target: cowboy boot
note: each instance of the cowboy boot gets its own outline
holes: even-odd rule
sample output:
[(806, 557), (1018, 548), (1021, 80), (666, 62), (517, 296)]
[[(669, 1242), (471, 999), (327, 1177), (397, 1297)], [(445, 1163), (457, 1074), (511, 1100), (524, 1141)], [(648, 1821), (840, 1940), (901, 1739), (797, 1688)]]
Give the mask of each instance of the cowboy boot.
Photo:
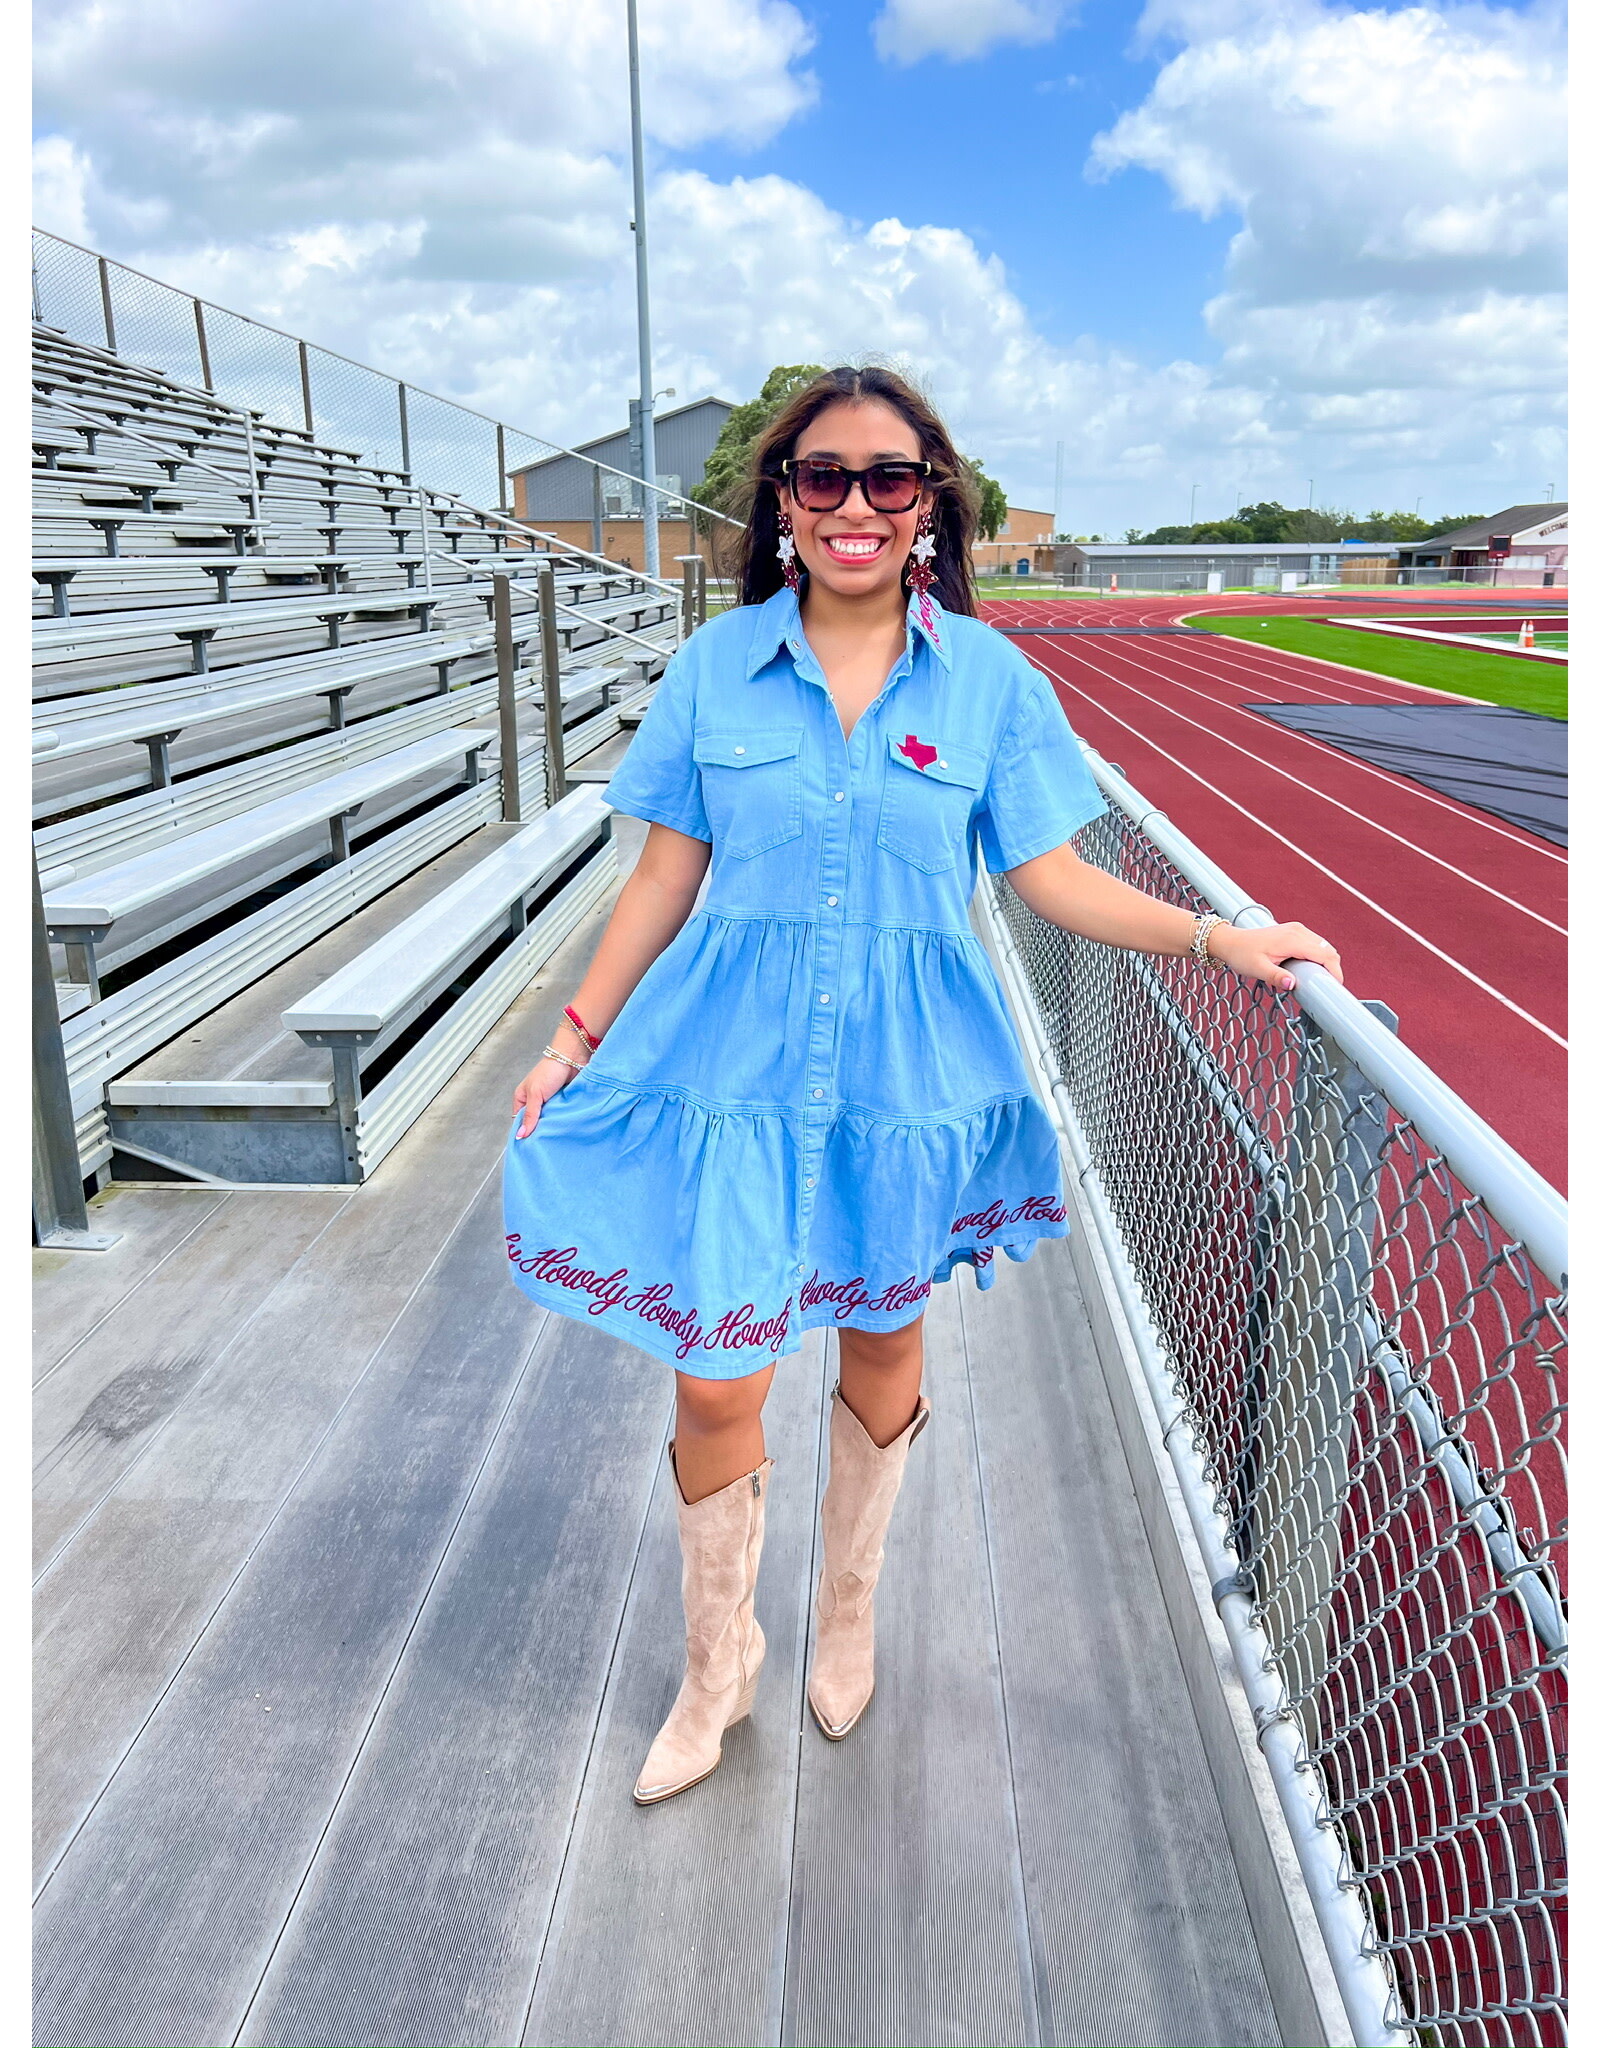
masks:
[(821, 1510), (824, 1558), (817, 1599), (817, 1634), (806, 1695), (818, 1727), (828, 1740), (840, 1741), (857, 1725), (874, 1689), (873, 1595), (883, 1560), (884, 1543), (910, 1445), (928, 1421), (929, 1403), (920, 1397), (914, 1417), (890, 1444), (879, 1449), (835, 1388), (831, 1417), (829, 1479)]
[(676, 1488), (687, 1648), (686, 1672), (673, 1707), (650, 1748), (632, 1795), (641, 1806), (661, 1802), (707, 1778), (720, 1761), (723, 1731), (750, 1713), (765, 1648), (764, 1636), (754, 1617), (754, 1595), (764, 1535), (765, 1495), (771, 1459), (700, 1501), (688, 1505)]

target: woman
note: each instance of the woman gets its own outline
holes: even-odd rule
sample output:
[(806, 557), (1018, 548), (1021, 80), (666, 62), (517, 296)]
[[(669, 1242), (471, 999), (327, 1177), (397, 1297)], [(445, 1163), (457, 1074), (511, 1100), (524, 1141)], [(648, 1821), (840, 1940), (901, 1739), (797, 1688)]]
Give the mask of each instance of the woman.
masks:
[(996, 1248), (1017, 1259), (1067, 1229), (1056, 1138), (1030, 1086), (994, 974), (967, 918), (977, 847), (1039, 915), (1108, 945), (1208, 959), (1287, 990), (1291, 957), (1339, 967), (1333, 950), (1298, 924), (1247, 932), (1152, 899), (1076, 857), (1069, 837), (1105, 809), (1050, 685), (1006, 639), (977, 620), (969, 557), (976, 494), (944, 427), (918, 393), (888, 370), (831, 370), (793, 398), (759, 443), (736, 609), (708, 623), (674, 657), (607, 798), (649, 824), (648, 839), (562, 1025), (518, 1090), (506, 1185), (508, 1248), (515, 1278), (541, 1305), (597, 1324), (677, 1368), (675, 1468), (688, 1649), (685, 1679), (634, 1788), (641, 1805), (675, 1796), (717, 1767), (724, 1730), (750, 1711), (765, 1645), (753, 1608), (769, 1478), (760, 1411), (776, 1365), (817, 1324), (839, 1332), (809, 1706), (824, 1736), (839, 1741), (856, 1725), (874, 1690), (872, 1596), (909, 1446), (924, 1425), (921, 1321), (928, 1294), (964, 1259), (988, 1287)]

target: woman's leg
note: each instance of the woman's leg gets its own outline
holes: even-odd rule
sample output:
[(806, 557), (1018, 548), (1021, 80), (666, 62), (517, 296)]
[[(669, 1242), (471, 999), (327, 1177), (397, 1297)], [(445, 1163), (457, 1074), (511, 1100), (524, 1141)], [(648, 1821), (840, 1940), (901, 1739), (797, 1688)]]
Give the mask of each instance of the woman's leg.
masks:
[(838, 1331), (840, 1392), (843, 1400), (879, 1449), (888, 1446), (901, 1432), (916, 1412), (923, 1368), (923, 1317), (891, 1332), (869, 1332), (846, 1328)]
[(645, 1806), (671, 1797), (704, 1779), (720, 1763), (722, 1734), (750, 1711), (766, 1645), (753, 1611), (771, 1463), (765, 1457), (760, 1414), (774, 1368), (773, 1364), (736, 1381), (711, 1381), (680, 1373), (677, 1379), (677, 1430), (673, 1445), (686, 1639), (686, 1667), (679, 1693), (648, 1754), (635, 1787), (634, 1799)]
[(738, 1380), (709, 1380), (678, 1372), (675, 1458), (679, 1488), (685, 1504), (694, 1504), (760, 1466), (765, 1455), (761, 1410), (775, 1370), (775, 1363)]
[(817, 1628), (807, 1694), (816, 1723), (830, 1740), (839, 1741), (857, 1724), (874, 1688), (873, 1597), (883, 1561), (884, 1545), (910, 1447), (926, 1422), (929, 1406), (920, 1396), (922, 1337), (921, 1320), (889, 1334), (840, 1330), (840, 1385), (831, 1409), (829, 1482), (822, 1504), (823, 1563), (817, 1599)]

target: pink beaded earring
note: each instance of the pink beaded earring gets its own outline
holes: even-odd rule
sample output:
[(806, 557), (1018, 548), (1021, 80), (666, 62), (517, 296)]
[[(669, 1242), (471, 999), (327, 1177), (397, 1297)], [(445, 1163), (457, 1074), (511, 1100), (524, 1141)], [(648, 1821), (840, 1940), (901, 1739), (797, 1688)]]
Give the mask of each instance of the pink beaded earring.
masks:
[(780, 510), (777, 521), (778, 532), (777, 553), (785, 584), (792, 590), (798, 593), (800, 586), (800, 569), (797, 561), (792, 523), (788, 514)]
[(919, 518), (907, 570), (908, 584), (920, 599), (926, 599), (932, 584), (938, 580), (933, 566), (936, 544), (931, 510), (925, 509)]
[(936, 547), (932, 512), (925, 509), (920, 515), (907, 569), (907, 579), (922, 627), (934, 644), (940, 644), (930, 594), (931, 587), (938, 579), (933, 564)]

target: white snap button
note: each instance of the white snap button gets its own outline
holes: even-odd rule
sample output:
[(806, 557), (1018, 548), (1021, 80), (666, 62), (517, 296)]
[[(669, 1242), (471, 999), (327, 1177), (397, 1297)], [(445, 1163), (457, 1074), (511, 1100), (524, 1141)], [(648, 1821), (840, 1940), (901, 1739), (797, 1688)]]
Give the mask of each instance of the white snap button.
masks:
[(820, 1003), (827, 1004), (831, 1002), (831, 995), (827, 993), (822, 993), (819, 997)]
[(834, 802), (843, 801), (845, 793), (841, 791), (834, 794)]
[(746, 750), (743, 746), (736, 746), (733, 751), (736, 756), (741, 756), (745, 754)]
[(812, 1094), (814, 1099), (823, 1099), (825, 1091), (822, 1087), (813, 1088)]
[[(942, 769), (947, 768), (947, 762), (942, 759), (937, 761), (936, 765)], [(735, 751), (743, 751), (742, 749)]]
[(839, 899), (835, 895), (831, 895), (826, 898), (826, 903), (828, 907), (836, 907)]
[(807, 1189), (814, 1188), (815, 1182), (814, 1177), (807, 1176), (804, 1183)]

